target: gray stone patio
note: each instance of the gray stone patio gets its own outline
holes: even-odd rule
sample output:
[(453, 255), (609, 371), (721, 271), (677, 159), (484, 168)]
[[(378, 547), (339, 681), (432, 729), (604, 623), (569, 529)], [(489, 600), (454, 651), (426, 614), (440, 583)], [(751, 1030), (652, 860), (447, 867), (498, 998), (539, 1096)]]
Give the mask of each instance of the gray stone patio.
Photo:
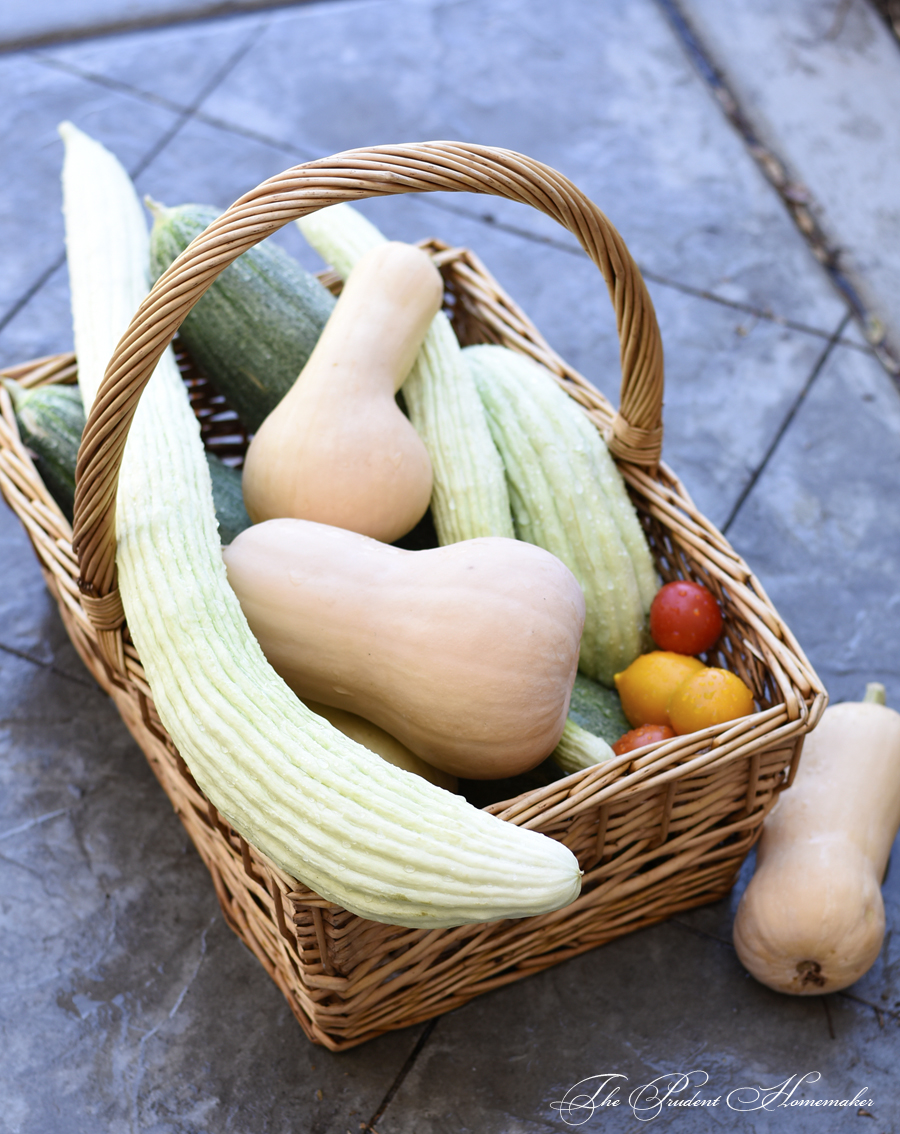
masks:
[[(5, 159), (0, 186), (0, 367), (72, 346), (60, 203), (58, 122), (66, 117), (111, 148), (135, 174), (138, 189), (166, 202), (205, 201), (222, 207), (269, 175), (307, 158), (372, 143), (451, 137), (515, 148), (558, 168), (589, 194), (616, 224), (647, 276), (667, 352), (666, 456), (702, 508), (750, 562), (836, 700), (857, 699), (870, 679), (885, 682), (889, 703), (900, 707), (896, 641), (900, 627), (900, 396), (769, 181), (691, 63), (671, 22), (653, 0), (545, 3), (523, 0), (332, 0), (100, 37), (104, 24), (197, 11), (191, 3), (88, 3), (30, 5), (14, 0), (0, 17), (0, 43), (29, 35), (80, 40), (0, 55), (0, 131)], [(827, 998), (791, 999), (766, 990), (744, 973), (730, 944), (733, 910), (752, 863), (729, 901), (685, 914), (478, 1000), (432, 1024), (397, 1032), (339, 1056), (309, 1044), (261, 967), (224, 924), (207, 874), (136, 745), (69, 645), (22, 529), (4, 504), (0, 519), (0, 1131), (15, 1134), (353, 1133), (371, 1120), (379, 1134), (534, 1134), (567, 1129), (557, 1105), (576, 1081), (606, 1072), (628, 1076), (629, 1089), (666, 1073), (704, 1071), (720, 1106), (654, 1117), (656, 1129), (765, 1131), (862, 1129), (880, 1134), (900, 1129), (900, 876), (894, 864), (884, 885), (889, 928), (880, 960), (855, 987)], [(864, 1), (746, 5), (688, 0), (681, 6), (764, 139), (809, 190), (822, 228), (845, 250), (847, 271), (894, 343), (900, 341), (900, 157), (892, 144), (900, 119), (900, 48)], [(390, 236), (412, 240), (431, 235), (473, 247), (564, 356), (616, 400), (619, 350), (604, 285), (570, 236), (540, 214), (493, 198), (441, 195), (387, 199), (362, 206)], [(808, 1111), (729, 1109), (723, 1097), (740, 1087), (768, 1087), (810, 1072), (804, 1097), (872, 1099), (870, 1118), (851, 1108)], [(625, 1105), (590, 1117), (583, 1129), (638, 1130), (635, 1114)], [(320, 267), (293, 228), (276, 236), (310, 266)]]

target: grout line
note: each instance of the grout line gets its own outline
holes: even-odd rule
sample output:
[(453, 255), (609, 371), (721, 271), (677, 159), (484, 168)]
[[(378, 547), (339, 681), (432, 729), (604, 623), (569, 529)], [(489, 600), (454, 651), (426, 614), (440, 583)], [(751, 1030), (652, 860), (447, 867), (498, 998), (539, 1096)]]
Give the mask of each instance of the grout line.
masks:
[(697, 928), (688, 924), (676, 917), (672, 917), (670, 920), (685, 930), (693, 934), (702, 938), (712, 940), (729, 948), (734, 952), (734, 947), (732, 942), (715, 934)]
[[(696, 298), (700, 298), (795, 331), (830, 340), (832, 332), (780, 316), (769, 309), (760, 309), (751, 304), (729, 299), (714, 292), (675, 280), (642, 266), (641, 273), (646, 279)], [(582, 257), (586, 254), (579, 245), (544, 235), (498, 220), (491, 213), (483, 213), (431, 199), (428, 194), (421, 194), (420, 203), (488, 226), (532, 242), (548, 246), (571, 255)], [(82, 69), (63, 61), (35, 54), (33, 59), (39, 64), (57, 69), (116, 91), (160, 106), (173, 112), (183, 114), (189, 109), (181, 104), (115, 79)], [(323, 155), (195, 109), (193, 116), (196, 121), (282, 151), (305, 161), (315, 160)], [(841, 339), (842, 345), (869, 355), (873, 353), (871, 346), (848, 339)]]
[(21, 36), (14, 39), (0, 40), (0, 54), (7, 54), (49, 47), (62, 46), (94, 39), (183, 26), (188, 23), (196, 23), (256, 14), (326, 2), (326, 0), (210, 0), (201, 2), (182, 12), (173, 11), (159, 15), (108, 21), (85, 26)]
[[(751, 304), (729, 299), (714, 292), (678, 281), (639, 265), (643, 277), (661, 285), (756, 317), (796, 331), (831, 340), (832, 332), (777, 315), (769, 309), (760, 309)], [(428, 195), (423, 195), (421, 203), (437, 209), (467, 218), (536, 243), (540, 243), (573, 255), (584, 256), (584, 250), (578, 245), (530, 231), (498, 220), (490, 213), (483, 214), (444, 202), (429, 199)], [(847, 339), (840, 342), (844, 345), (870, 355), (874, 352), (870, 346)]]
[(51, 55), (36, 52), (31, 55), (32, 62), (94, 83), (116, 92), (129, 95), (177, 114), (185, 114), (189, 107), (160, 95), (96, 72), (85, 70), (62, 59), (58, 59)]
[(93, 682), (61, 670), (51, 663), (42, 661), (10, 646), (0, 643), (0, 650), (43, 669), (47, 670), (57, 676), (66, 680), (71, 681), (96, 691), (99, 687)]
[(728, 531), (762, 474), (775, 451), (833, 350), (851, 317), (850, 311), (843, 318), (814, 366), (812, 371), (787, 413), (761, 461), (742, 490), (721, 530), (722, 534), (727, 536)]
[(65, 253), (63, 252), (56, 259), (26, 290), (12, 305), (0, 319), (0, 333), (27, 304), (43, 287), (57, 270), (65, 263)]
[(432, 1033), (439, 1019), (435, 1018), (426, 1023), (412, 1051), (392, 1083), (378, 1108), (362, 1129), (369, 1134), (377, 1134), (374, 1125), (383, 1115), (409, 1073)]
[(840, 990), (838, 994), (845, 998), (870, 1008), (876, 1013), (876, 1016), (888, 1016), (900, 1021), (900, 1012), (893, 1008), (877, 1005), (865, 999), (846, 990)]
[(260, 22), (241, 45), (212, 76), (202, 88), (191, 105), (183, 111), (180, 117), (130, 172), (131, 180), (136, 181), (139, 176), (174, 138), (194, 115), (202, 104), (226, 78), (257, 42), (266, 26), (264, 22)]
[[(183, 128), (191, 118), (195, 117), (199, 108), (255, 44), (265, 29), (265, 22), (261, 21), (243, 43), (213, 75), (201, 89), (192, 103), (186, 107), (138, 90), (88, 73), (82, 73), (55, 60), (34, 58), (44, 65), (68, 71), (88, 80), (130, 93), (161, 105), (168, 103), (167, 108), (180, 115), (173, 124), (139, 160), (128, 173), (133, 181), (142, 173)], [(64, 250), (51, 265), (29, 287), (0, 319), (0, 333), (8, 325), (65, 262), (66, 255)]]
[[(900, 1020), (900, 1011), (887, 1007), (879, 1006), (867, 1000), (844, 989), (842, 989), (829, 995), (838, 995), (868, 1008), (874, 1012), (882, 1027), (880, 1016), (888, 1016)], [(685, 930), (699, 937), (710, 940), (725, 946), (736, 953), (733, 942), (719, 936), (689, 925), (677, 917), (672, 917), (668, 921), (678, 925)], [(825, 1002), (827, 998), (823, 997), (822, 1001), (825, 1008), (831, 1039), (835, 1038), (830, 1010)]]
[[(182, 104), (116, 79), (86, 70), (52, 56), (36, 53), (32, 55), (33, 61), (41, 65), (56, 69), (115, 91), (158, 106), (177, 114), (185, 113), (189, 108)], [(304, 161), (314, 160), (326, 154), (314, 152), (218, 117), (205, 113), (198, 108), (193, 113), (193, 119), (221, 130), (241, 136), (287, 153)]]
[(683, 48), (728, 119), (740, 135), (748, 151), (767, 180), (777, 192), (803, 238), (853, 312), (879, 361), (896, 383), (900, 386), (900, 362), (893, 355), (885, 342), (885, 329), (863, 299), (841, 265), (841, 250), (830, 241), (815, 217), (816, 205), (808, 188), (789, 176), (785, 162), (764, 143), (743, 111), (733, 90), (679, 7), (678, 0), (655, 0), (682, 44)]
[(821, 1001), (824, 1010), (830, 1037), (833, 1040), (837, 1039), (836, 1038), (834, 1027), (831, 1013), (828, 996), (822, 996)]

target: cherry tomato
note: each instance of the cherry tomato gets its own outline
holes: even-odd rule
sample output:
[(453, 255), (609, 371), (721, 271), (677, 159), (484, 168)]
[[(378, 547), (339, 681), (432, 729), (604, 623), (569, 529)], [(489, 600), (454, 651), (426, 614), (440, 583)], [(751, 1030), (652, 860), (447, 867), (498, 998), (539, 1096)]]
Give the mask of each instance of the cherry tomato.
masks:
[(718, 639), (722, 631), (723, 624), (721, 612), (715, 598), (706, 587), (690, 581), (674, 581), (663, 586), (653, 600), (650, 611), (650, 630), (654, 641), (661, 649), (687, 655), (696, 655), (710, 649)]
[(617, 755), (621, 755), (644, 746), (655, 742), (673, 738), (675, 734), (672, 728), (666, 725), (643, 725), (626, 733), (612, 745), (613, 752)]

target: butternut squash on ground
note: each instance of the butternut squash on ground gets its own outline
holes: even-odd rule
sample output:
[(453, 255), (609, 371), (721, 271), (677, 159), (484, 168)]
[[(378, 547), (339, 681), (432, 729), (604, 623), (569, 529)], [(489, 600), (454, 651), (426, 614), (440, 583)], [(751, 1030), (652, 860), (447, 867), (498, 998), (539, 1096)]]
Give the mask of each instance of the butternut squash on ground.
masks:
[(777, 991), (801, 995), (825, 994), (845, 988), (861, 977), (877, 959), (885, 932), (885, 918), (880, 886), (900, 823), (900, 714), (884, 706), (884, 687), (870, 684), (864, 702), (831, 705), (807, 740), (794, 783), (782, 796), (766, 820), (758, 847), (756, 871), (741, 899), (734, 926), (734, 943), (740, 960), (755, 978)]

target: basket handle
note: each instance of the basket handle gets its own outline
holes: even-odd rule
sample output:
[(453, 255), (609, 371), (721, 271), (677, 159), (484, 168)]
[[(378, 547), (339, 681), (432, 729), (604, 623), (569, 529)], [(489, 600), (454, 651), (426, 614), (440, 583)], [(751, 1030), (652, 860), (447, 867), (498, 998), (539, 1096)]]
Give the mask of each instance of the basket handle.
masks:
[(642, 277), (619, 234), (599, 209), (567, 179), (548, 166), (511, 151), (456, 142), (440, 141), (355, 149), (288, 169), (243, 196), (191, 243), (159, 279), (138, 310), (116, 348), (88, 418), (77, 460), (73, 546), (79, 562), (82, 599), (108, 660), (121, 669), (122, 649), (118, 627), (125, 621), (116, 583), (115, 499), (122, 454), (138, 400), (157, 363), (187, 314), (220, 274), (240, 255), (288, 222), (338, 202), (409, 192), (454, 191), (489, 194), (532, 205), (570, 230), (604, 276), (614, 308), (620, 342), (622, 377), (620, 406), (608, 438), (610, 451), (621, 460), (654, 468), (659, 461), (662, 441), (663, 353), (655, 313)]

